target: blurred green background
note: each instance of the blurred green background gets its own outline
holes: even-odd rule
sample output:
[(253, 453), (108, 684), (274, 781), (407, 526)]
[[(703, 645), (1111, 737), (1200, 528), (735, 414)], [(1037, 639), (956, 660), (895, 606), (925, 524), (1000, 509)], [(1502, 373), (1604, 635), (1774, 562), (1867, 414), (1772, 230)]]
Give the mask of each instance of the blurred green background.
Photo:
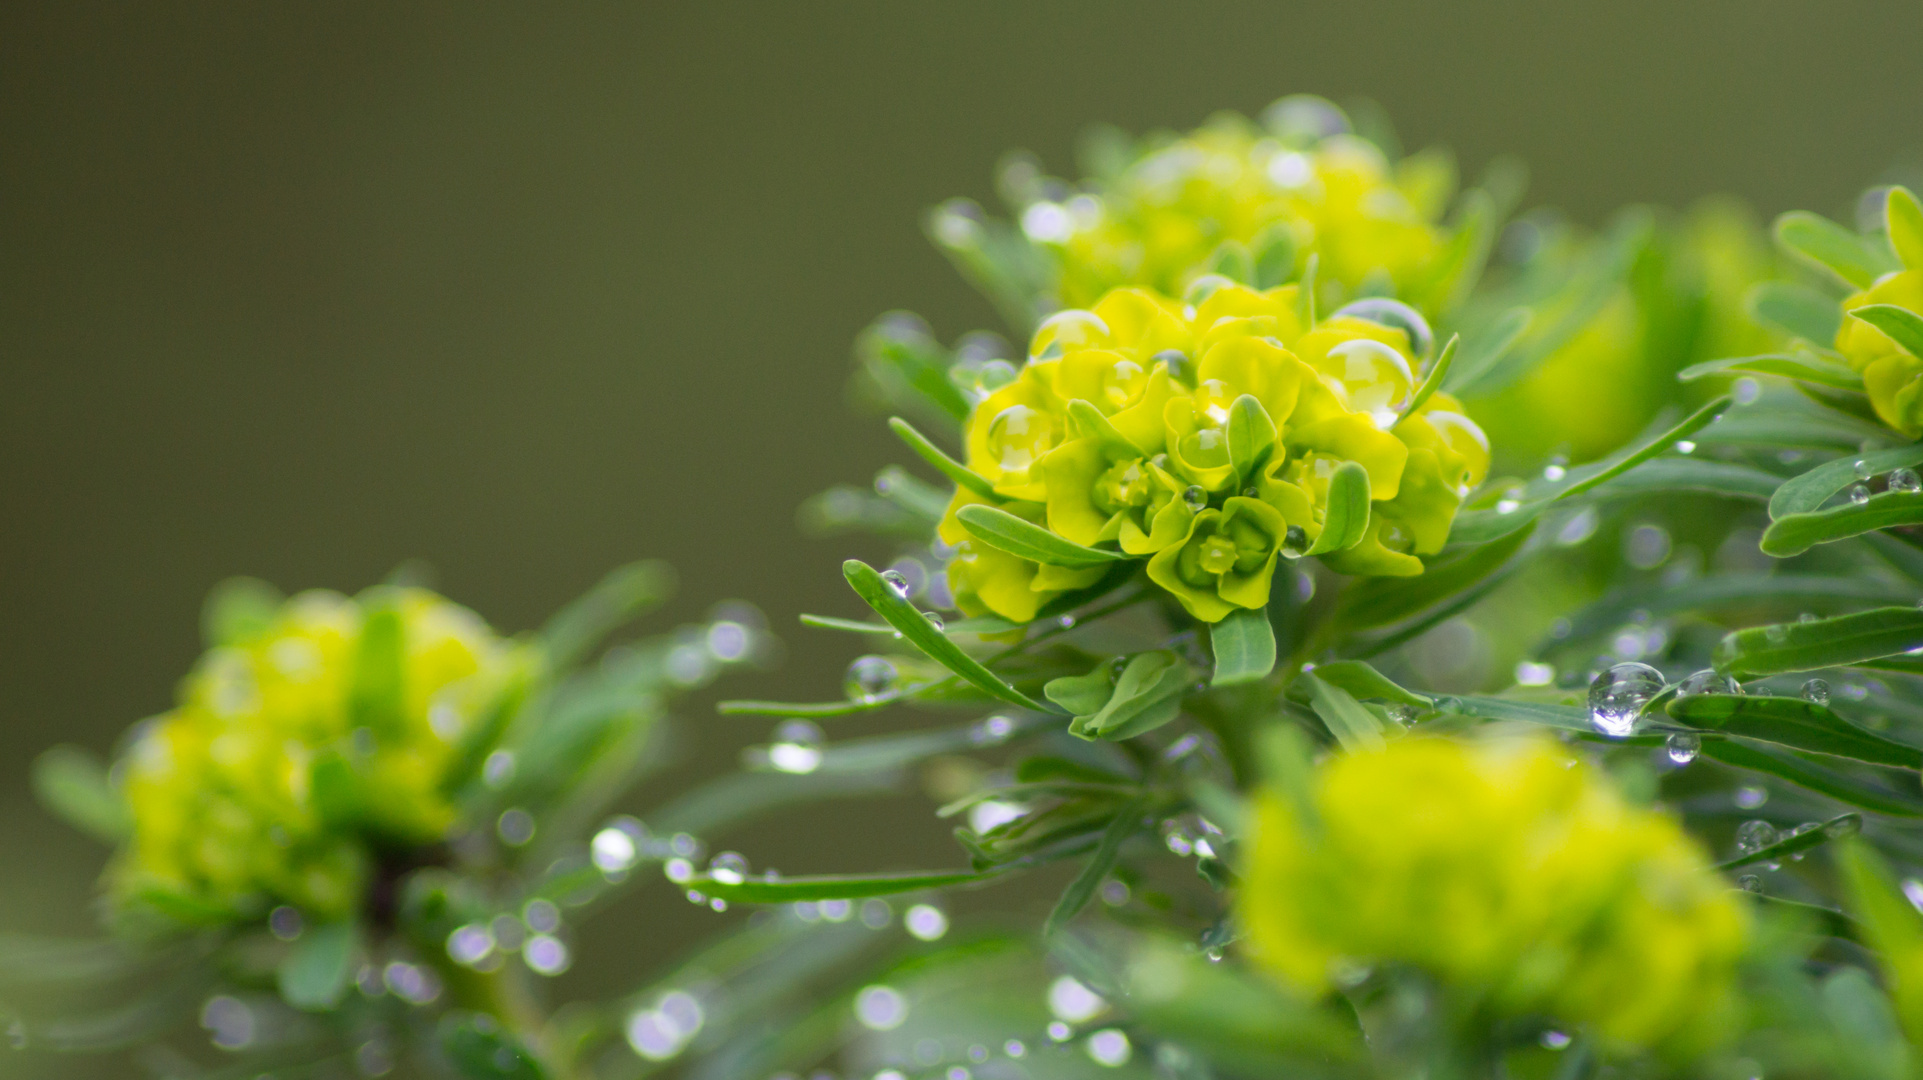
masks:
[[(197, 651), (196, 611), (207, 586), (232, 573), (355, 590), (412, 557), (436, 567), (439, 586), (507, 631), (526, 629), (621, 560), (658, 554), (681, 568), (683, 595), (655, 625), (696, 616), (723, 597), (753, 598), (790, 644), (783, 670), (726, 684), (728, 695), (833, 696), (851, 643), (796, 628), (795, 612), (855, 613), (836, 564), (872, 544), (800, 540), (793, 513), (804, 496), (903, 456), (880, 424), (843, 404), (852, 336), (884, 309), (916, 309), (945, 337), (997, 322), (919, 234), (918, 214), (950, 194), (990, 201), (995, 160), (1021, 146), (1068, 176), (1074, 135), (1088, 122), (1189, 127), (1220, 107), (1253, 112), (1284, 92), (1374, 96), (1413, 146), (1451, 145), (1469, 174), (1506, 151), (1530, 163), (1531, 197), (1594, 224), (1618, 204), (1736, 193), (1766, 215), (1799, 205), (1845, 216), (1860, 186), (1923, 149), (1923, 5), (1895, 2), (1352, 3), (613, 5), (6, 5), (0, 12), (0, 661), (0, 930), (85, 933), (100, 852), (35, 809), (25, 786), (32, 754), (59, 739), (105, 750), (128, 722), (163, 709)], [(919, 799), (790, 815), (728, 844), (793, 873), (960, 860)], [(590, 928), (597, 944), (570, 978), (581, 992), (627, 985), (718, 920), (656, 889)], [(767, 722), (714, 717), (703, 698), (687, 718), (699, 741), (658, 794), (724, 769)]]

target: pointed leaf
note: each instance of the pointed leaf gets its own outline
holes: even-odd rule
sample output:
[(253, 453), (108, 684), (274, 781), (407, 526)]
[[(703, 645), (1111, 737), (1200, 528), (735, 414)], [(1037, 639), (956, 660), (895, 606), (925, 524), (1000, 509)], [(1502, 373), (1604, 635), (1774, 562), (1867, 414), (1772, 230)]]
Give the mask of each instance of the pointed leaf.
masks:
[(1084, 908), (1114, 867), (1123, 845), (1146, 827), (1143, 819), (1144, 801), (1138, 798), (1122, 808), (1109, 824), (1096, 848), (1077, 876), (1066, 889), (1049, 915), (1044, 926), (1044, 937), (1051, 937)]
[(1763, 282), (1754, 287), (1745, 299), (1751, 317), (1816, 345), (1828, 348), (1834, 343), (1842, 318), (1838, 303), (1829, 295), (1789, 282)]
[(989, 481), (953, 459), (904, 419), (894, 416), (888, 422), (891, 430), (928, 463), (958, 485), (984, 498), (1000, 500)]
[(1816, 511), (1832, 497), (1858, 482), (1857, 471), (1859, 467), (1873, 475), (1896, 469), (1923, 465), (1923, 442), (1889, 449), (1847, 456), (1824, 463), (1782, 483), (1770, 500), (1769, 512), (1772, 519)]
[[(1923, 798), (1820, 764), (1811, 758), (1780, 747), (1739, 738), (1704, 740), (1701, 754), (1725, 764), (1766, 774), (1863, 809), (1889, 815), (1915, 818), (1923, 816)], [(1912, 776), (1908, 788), (1916, 786)]]
[(962, 651), (940, 631), (935, 629), (924, 615), (906, 600), (898, 596), (871, 566), (856, 560), (844, 562), (844, 574), (858, 595), (925, 654), (971, 684), (1002, 700), (1040, 712), (1060, 712), (1056, 707), (1037, 702), (1016, 690)]
[(1117, 429), (1109, 419), (1093, 404), (1083, 399), (1073, 399), (1068, 404), (1067, 409), (1071, 423), (1076, 430), (1077, 437), (1094, 437), (1112, 451), (1125, 456), (1140, 456), (1142, 451)]
[(1906, 308), (1891, 304), (1871, 304), (1851, 309), (1845, 314), (1873, 325), (1914, 357), (1923, 358), (1923, 316)]
[(1746, 465), (1694, 457), (1657, 457), (1592, 489), (1589, 497), (1596, 501), (1638, 497), (1664, 493), (1698, 493), (1758, 502), (1768, 501), (1782, 482), (1779, 476)]
[(1077, 716), (1094, 714), (1107, 704), (1114, 691), (1114, 680), (1111, 676), (1112, 660), (1103, 659), (1086, 675), (1057, 677), (1044, 685), (1044, 697)]
[(1194, 681), (1190, 665), (1169, 649), (1139, 653), (1130, 660), (1116, 680), (1114, 691), (1106, 703), (1095, 713), (1077, 717), (1069, 731), (1085, 738), (1097, 738), (1118, 741), (1139, 735), (1172, 721), (1179, 712), (1183, 696)]
[(1716, 648), (1712, 657), (1717, 668), (1740, 678), (1835, 667), (1901, 654), (1923, 644), (1923, 610), (1913, 607), (1888, 607), (1836, 617), (1744, 629), (1726, 635)]
[(1031, 561), (1074, 569), (1083, 569), (1126, 560), (1126, 556), (1077, 544), (1050, 531), (997, 508), (973, 503), (958, 510), (956, 516), (973, 536), (1002, 551)]
[(1801, 211), (1793, 211), (1780, 216), (1775, 223), (1775, 237), (1782, 247), (1857, 289), (1866, 289), (1881, 275), (1899, 267), (1894, 256), (1871, 239), (1862, 237), (1818, 215)]
[(1238, 476), (1245, 478), (1253, 477), (1267, 459), (1277, 437), (1277, 428), (1260, 401), (1251, 395), (1245, 394), (1238, 397), (1231, 406), (1227, 426), (1227, 437), (1230, 460)]
[(1837, 864), (1852, 913), (1860, 920), (1890, 991), (1901, 1024), (1912, 1041), (1923, 1040), (1923, 917), (1899, 888), (1889, 868), (1871, 845), (1857, 839), (1840, 846)]
[(1265, 678), (1273, 669), (1276, 661), (1276, 641), (1265, 610), (1238, 610), (1212, 626), (1209, 633), (1215, 661), (1212, 686), (1236, 685)]
[(1500, 538), (1497, 542), (1450, 551), (1428, 563), (1423, 574), (1412, 578), (1373, 578), (1360, 580), (1342, 591), (1332, 623), (1346, 633), (1397, 623), (1422, 614), (1472, 591), (1496, 577), (1522, 547), (1532, 530), (1524, 529)]
[(1299, 680), (1305, 684), (1310, 696), (1311, 707), (1347, 752), (1381, 751), (1386, 746), (1381, 722), (1349, 693), (1318, 678), (1312, 673), (1305, 673)]
[(1442, 388), (1454, 394), (1473, 384), (1503, 363), (1531, 325), (1532, 315), (1528, 308), (1518, 307), (1509, 310), (1470, 339), (1462, 348), (1462, 357), (1444, 381)]
[(1378, 699), (1419, 707), (1430, 707), (1430, 699), (1405, 689), (1386, 677), (1365, 661), (1357, 660), (1338, 660), (1317, 665), (1313, 670), (1316, 677), (1347, 692), (1357, 700)]
[(1727, 871), (1762, 862), (1778, 862), (1798, 853), (1807, 851), (1828, 841), (1853, 835), (1860, 830), (1862, 819), (1859, 813), (1845, 813), (1821, 823), (1817, 828), (1791, 833), (1778, 842), (1718, 864), (1717, 870)]
[(1410, 416), (1415, 415), (1446, 382), (1460, 343), (1460, 334), (1452, 334), (1407, 405), (1391, 426), (1391, 431)]
[(1860, 503), (1852, 502), (1818, 511), (1785, 515), (1773, 521), (1762, 536), (1760, 546), (1764, 553), (1780, 559), (1799, 555), (1817, 545), (1830, 543), (1882, 529), (1901, 527), (1923, 523), (1923, 493), (1911, 491), (1884, 491)]
[(1533, 723), (1586, 735), (1595, 733), (1587, 708), (1548, 703), (1481, 696), (1439, 697), (1435, 706), (1443, 711), (1489, 719)]
[(984, 881), (996, 875), (998, 870), (984, 871), (936, 871), (862, 875), (829, 875), (767, 879), (744, 877), (740, 880), (718, 880), (709, 874), (699, 874), (676, 884), (731, 903), (769, 904), (888, 896)]
[(1845, 365), (1810, 355), (1788, 354), (1768, 354), (1706, 361), (1686, 367), (1677, 374), (1680, 381), (1691, 381), (1708, 376), (1735, 373), (1754, 373), (1794, 379), (1844, 391), (1864, 393), (1863, 378)]
[(105, 766), (90, 753), (78, 747), (63, 744), (45, 751), (34, 762), (31, 779), (35, 795), (44, 807), (77, 829), (105, 843), (117, 844), (127, 836), (131, 828), (131, 818), (124, 799), (111, 782)]
[(1366, 470), (1356, 461), (1343, 461), (1330, 477), (1323, 530), (1307, 554), (1316, 555), (1346, 550), (1360, 541), (1367, 528), (1370, 512), (1370, 486)]
[(1876, 765), (1914, 769), (1923, 768), (1923, 750), (1901, 744), (1850, 723), (1825, 706), (1798, 698), (1765, 695), (1691, 695), (1672, 699), (1667, 706), (1668, 715), (1691, 726), (1725, 732), (1798, 750), (1848, 758)]
[(346, 991), (356, 958), (358, 936), (355, 924), (345, 922), (316, 926), (308, 929), (294, 943), (278, 968), (278, 982), (281, 995), (291, 1006), (307, 1011), (326, 1011), (336, 1006)]
[(628, 564), (612, 571), (585, 594), (563, 607), (542, 628), (539, 634), (549, 664), (562, 670), (581, 660), (615, 630), (666, 600), (673, 592), (675, 581), (672, 568), (660, 561), (648, 560)]

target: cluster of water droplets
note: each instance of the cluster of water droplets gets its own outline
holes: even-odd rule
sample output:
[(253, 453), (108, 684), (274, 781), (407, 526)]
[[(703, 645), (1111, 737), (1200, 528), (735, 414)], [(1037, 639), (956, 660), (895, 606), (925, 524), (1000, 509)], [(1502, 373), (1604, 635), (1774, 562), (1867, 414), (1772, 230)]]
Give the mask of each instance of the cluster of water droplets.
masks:
[[(1903, 494), (1914, 494), (1923, 493), (1923, 479), (1913, 468), (1897, 468), (1886, 475), (1886, 491)], [(1853, 472), (1859, 482), (1848, 489), (1847, 496), (1851, 503), (1861, 505), (1867, 503), (1873, 495), (1868, 483), (1874, 479), (1875, 472), (1864, 459), (1859, 459), (1854, 463)]]
[(563, 937), (563, 916), (559, 904), (544, 898), (537, 898), (528, 902), (518, 914), (502, 913), (491, 919), (464, 924), (450, 933), (445, 944), (447, 954), (457, 965), (484, 972), (499, 970), (511, 955), (518, 954), (526, 966), (536, 974), (551, 977), (561, 974), (572, 964), (572, 952)]

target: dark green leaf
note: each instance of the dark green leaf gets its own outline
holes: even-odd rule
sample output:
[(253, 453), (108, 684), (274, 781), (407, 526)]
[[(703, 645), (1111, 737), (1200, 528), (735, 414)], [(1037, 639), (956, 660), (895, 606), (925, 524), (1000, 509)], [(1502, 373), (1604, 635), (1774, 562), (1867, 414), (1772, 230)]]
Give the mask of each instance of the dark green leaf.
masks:
[(1316, 555), (1346, 550), (1360, 541), (1367, 528), (1370, 512), (1370, 486), (1366, 470), (1356, 461), (1344, 461), (1335, 470), (1329, 480), (1326, 511), (1322, 531), (1307, 554)]
[(479, 1013), (454, 1013), (443, 1018), (441, 1028), (441, 1044), (448, 1060), (464, 1080), (543, 1080), (548, 1075), (521, 1041), (503, 1029), (493, 1017)]
[(1790, 282), (1772, 281), (1757, 284), (1746, 297), (1746, 306), (1753, 319), (1825, 348), (1830, 347), (1835, 340), (1841, 320), (1840, 306), (1831, 296)]
[(1130, 659), (1116, 680), (1114, 692), (1098, 712), (1076, 717), (1069, 731), (1085, 738), (1096, 738), (1119, 741), (1139, 735), (1168, 723), (1178, 715), (1183, 695), (1194, 682), (1194, 674), (1187, 662), (1170, 650), (1156, 650), (1138, 654)]
[(798, 877), (786, 877), (769, 880), (748, 877), (740, 881), (721, 881), (708, 874), (700, 874), (679, 884), (708, 896), (732, 903), (768, 904), (887, 896), (978, 882), (992, 878), (998, 871), (940, 871), (885, 874)]
[(1297, 681), (1308, 690), (1311, 706), (1317, 715), (1346, 750), (1352, 752), (1381, 750), (1386, 746), (1381, 721), (1347, 692), (1320, 679), (1314, 673), (1306, 673)]
[(667, 564), (652, 559), (628, 564), (609, 573), (589, 591), (557, 612), (540, 631), (539, 637), (550, 665), (565, 670), (582, 659), (612, 632), (668, 599), (674, 589), (674, 573)]
[(1800, 698), (1759, 695), (1693, 695), (1674, 698), (1667, 705), (1668, 715), (1689, 725), (1785, 746), (1795, 750), (1833, 755), (1877, 765), (1916, 769), (1923, 765), (1923, 750), (1901, 744), (1849, 723), (1826, 707)]
[(1227, 426), (1227, 437), (1230, 460), (1238, 476), (1246, 479), (1254, 476), (1268, 457), (1277, 437), (1277, 428), (1260, 401), (1251, 395), (1245, 394), (1238, 397), (1231, 406)]
[(44, 807), (77, 829), (108, 844), (116, 844), (127, 836), (132, 824), (125, 801), (110, 781), (106, 769), (91, 753), (78, 747), (63, 744), (45, 751), (35, 760), (32, 771), (32, 783), (35, 794)]
[(291, 1006), (308, 1011), (325, 1011), (337, 1006), (347, 988), (354, 966), (358, 943), (357, 928), (351, 923), (335, 923), (310, 927), (293, 944), (277, 969), (280, 994)]
[(1923, 610), (1913, 607), (1888, 607), (1830, 618), (1750, 628), (1730, 633), (1717, 646), (1713, 657), (1717, 668), (1741, 678), (1835, 667), (1901, 654), (1923, 643)]
[(1691, 381), (1708, 376), (1747, 373), (1769, 375), (1799, 380), (1839, 390), (1863, 393), (1864, 386), (1861, 376), (1844, 365), (1809, 355), (1771, 354), (1707, 361), (1689, 366), (1677, 374), (1681, 381)]
[(1923, 358), (1923, 316), (1898, 305), (1886, 304), (1871, 304), (1848, 310), (1845, 314), (1871, 324), (1914, 357)]
[(1454, 334), (1447, 342), (1407, 405), (1391, 426), (1392, 430), (1410, 416), (1416, 414), (1446, 381), (1460, 342), (1460, 334)]
[[(1789, 750), (1738, 738), (1703, 741), (1701, 755), (1729, 765), (1767, 774), (1860, 808), (1894, 816), (1923, 817), (1923, 797), (1834, 769)], [(1915, 788), (1915, 777), (1910, 775), (1908, 787)]]
[(1817, 511), (1832, 497), (1860, 481), (1856, 472), (1860, 468), (1872, 476), (1895, 469), (1923, 465), (1923, 442), (1889, 449), (1850, 455), (1824, 463), (1782, 483), (1770, 499), (1769, 512), (1772, 519)]
[(1853, 812), (1843, 814), (1822, 823), (1818, 827), (1791, 833), (1775, 843), (1718, 864), (1717, 869), (1727, 871), (1762, 862), (1780, 862), (1797, 853), (1806, 851), (1830, 840), (1854, 834), (1860, 830), (1862, 820), (1861, 815)]
[(1085, 907), (1097, 888), (1113, 869), (1123, 845), (1144, 828), (1143, 800), (1138, 799), (1121, 808), (1104, 832), (1100, 842), (1083, 867), (1061, 896), (1045, 923), (1044, 936), (1051, 937)]
[(1428, 698), (1405, 689), (1383, 675), (1372, 666), (1362, 660), (1338, 660), (1317, 665), (1313, 671), (1317, 678), (1345, 691), (1358, 700), (1379, 699), (1419, 707), (1428, 707), (1431, 703)]
[(1215, 662), (1212, 685), (1227, 686), (1263, 679), (1272, 671), (1276, 661), (1276, 645), (1273, 629), (1264, 610), (1237, 610), (1210, 628), (1210, 640)]
[(207, 647), (242, 643), (257, 637), (269, 628), (283, 600), (282, 594), (269, 583), (247, 577), (233, 577), (220, 582), (208, 593), (202, 608), (202, 634)]
[(1675, 584), (1663, 583), (1620, 590), (1573, 614), (1567, 634), (1543, 642), (1538, 651), (1582, 650), (1600, 636), (1613, 633), (1641, 611), (1657, 619), (1680, 613), (1702, 616), (1784, 611), (1792, 615), (1806, 610), (1821, 613), (1888, 605), (1891, 589), (1887, 582), (1864, 578), (1792, 574), (1747, 573), (1710, 575)]
[(925, 654), (966, 681), (997, 698), (1039, 712), (1058, 712), (1055, 707), (1037, 702), (1011, 687), (977, 661), (965, 654), (910, 603), (896, 594), (872, 567), (858, 560), (848, 560), (844, 565), (844, 575), (859, 596)]
[(1781, 246), (1857, 289), (1866, 289), (1881, 275), (1899, 267), (1893, 255), (1887, 248), (1868, 238), (1862, 237), (1818, 215), (1801, 211), (1794, 211), (1780, 216), (1775, 223), (1775, 236)]
[(986, 498), (1000, 500), (990, 482), (950, 457), (904, 419), (895, 416), (888, 421), (890, 429), (929, 464), (960, 486)]
[(1126, 559), (1122, 554), (1094, 549), (1070, 541), (1048, 530), (1000, 509), (980, 504), (971, 504), (958, 510), (956, 516), (972, 535), (997, 549), (1027, 560), (1074, 569), (1101, 566)]

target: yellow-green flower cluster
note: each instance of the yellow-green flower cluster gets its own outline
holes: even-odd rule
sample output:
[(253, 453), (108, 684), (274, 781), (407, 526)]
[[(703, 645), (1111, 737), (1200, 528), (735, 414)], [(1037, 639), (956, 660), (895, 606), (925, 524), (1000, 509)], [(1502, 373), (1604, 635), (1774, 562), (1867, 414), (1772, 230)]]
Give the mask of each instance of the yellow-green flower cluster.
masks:
[[(1323, 556), (1336, 570), (1361, 575), (1414, 575), (1444, 545), (1461, 499), (1482, 479), (1488, 464), (1487, 440), (1447, 394), (1435, 394), (1413, 415), (1403, 416), (1418, 382), (1419, 358), (1409, 336), (1427, 331), (1408, 309), (1401, 325), (1341, 313), (1305, 327), (1296, 285), (1261, 292), (1219, 278), (1190, 305), (1141, 289), (1113, 290), (1090, 309), (1059, 312), (1039, 328), (1019, 375), (979, 400), (966, 424), (966, 465), (993, 486), (993, 500), (962, 486), (940, 528), (941, 538), (959, 548), (948, 572), (960, 608), (1026, 622), (1052, 597), (1098, 581), (1104, 569), (1034, 563), (975, 538), (955, 513), (971, 503), (990, 502), (1073, 543), (1148, 560), (1147, 574), (1200, 620), (1215, 623), (1236, 609), (1266, 605), (1277, 558), (1305, 555), (1323, 534), (1333, 473), (1349, 461), (1367, 472), (1371, 513), (1358, 542)], [(1239, 407), (1267, 439), (1256, 458), (1238, 462), (1231, 453), (1230, 413)]]
[(182, 686), (177, 708), (139, 727), (116, 772), (131, 812), (134, 831), (108, 872), (108, 888), (118, 910), (152, 909), (179, 921), (209, 923), (256, 917), (276, 904), (291, 904), (322, 920), (347, 916), (361, 903), (373, 864), (382, 852), (403, 852), (445, 839), (457, 816), (448, 783), (468, 739), (482, 730), (489, 709), (526, 667), (525, 650), (496, 636), (475, 614), (423, 589), (382, 589), (355, 599), (320, 590), (290, 598), (258, 634), (211, 648)]
[(1869, 287), (1843, 300), (1844, 314), (1833, 346), (1862, 377), (1871, 404), (1882, 421), (1911, 439), (1923, 437), (1923, 359), (1871, 324), (1848, 314), (1869, 305), (1893, 305), (1923, 316), (1923, 209), (1907, 188), (1892, 188), (1885, 203), (1887, 236), (1903, 268), (1881, 276)]
[(1311, 252), (1318, 258), (1318, 278), (1347, 296), (1366, 281), (1385, 286), (1399, 296), (1424, 279), (1446, 244), (1436, 221), (1452, 191), (1453, 173), (1442, 159), (1415, 157), (1393, 167), (1375, 143), (1346, 132), (1315, 138), (1279, 139), (1241, 117), (1229, 116), (1145, 154), (1098, 192), (1029, 207), (1022, 220), (1029, 237), (1054, 252), (1059, 269), (1058, 300), (1065, 307), (1089, 306), (1111, 288), (1136, 284), (1179, 296), (1227, 242), (1252, 255), (1282, 239), (1291, 267), (1283, 281), (1305, 268)]
[(1687, 1051), (1718, 1037), (1734, 1005), (1731, 974), (1748, 936), (1749, 914), (1681, 826), (1661, 813), (1629, 806), (1609, 784), (1546, 739), (1459, 741), (1408, 737), (1379, 752), (1337, 756), (1319, 768), (1301, 802), (1273, 793), (1260, 796), (1239, 912), (1256, 960), (1288, 983), (1312, 994), (1329, 989), (1332, 968), (1393, 962), (1425, 970), (1468, 999), (1503, 1015), (1539, 1015), (1589, 1028), (1620, 1045)]

